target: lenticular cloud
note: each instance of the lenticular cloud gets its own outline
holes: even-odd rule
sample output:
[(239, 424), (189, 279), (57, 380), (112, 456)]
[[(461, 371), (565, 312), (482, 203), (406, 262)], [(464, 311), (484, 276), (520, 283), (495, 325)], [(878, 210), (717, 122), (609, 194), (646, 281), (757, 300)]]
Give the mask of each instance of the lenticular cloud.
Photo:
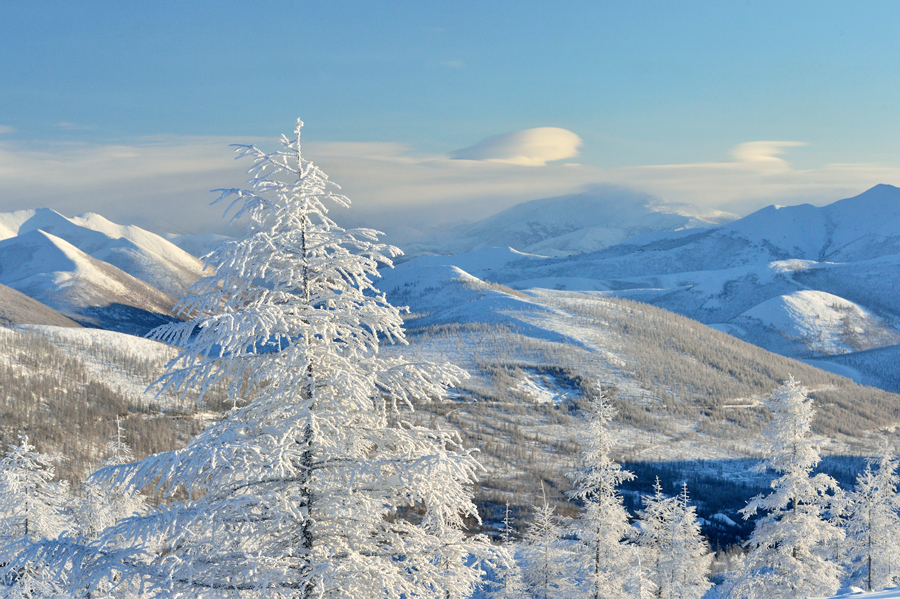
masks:
[(543, 166), (549, 161), (561, 160), (577, 155), (578, 149), (582, 144), (581, 138), (574, 133), (565, 129), (553, 127), (540, 127), (503, 134), (487, 138), (469, 147), (454, 151), (450, 155), (453, 159), (498, 162), (528, 166)]

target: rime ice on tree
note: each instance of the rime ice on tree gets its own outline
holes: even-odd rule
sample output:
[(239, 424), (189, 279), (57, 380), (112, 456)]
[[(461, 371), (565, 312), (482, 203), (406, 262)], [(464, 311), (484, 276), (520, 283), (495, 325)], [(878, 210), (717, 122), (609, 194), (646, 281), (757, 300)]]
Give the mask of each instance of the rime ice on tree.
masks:
[(897, 493), (897, 486), (900, 481), (897, 471), (898, 462), (886, 445), (881, 448), (877, 469), (873, 471), (871, 462), (867, 464), (865, 470), (857, 476), (856, 486), (847, 498), (846, 517), (846, 559), (853, 579), (870, 591), (900, 584), (900, 497)]
[[(189, 321), (159, 328), (153, 336), (181, 348), (162, 380), (163, 388), (201, 389), (225, 383), (236, 408), (181, 450), (155, 455), (135, 464), (109, 467), (95, 476), (137, 489), (151, 483), (170, 495), (183, 491), (190, 498), (149, 515), (122, 520), (86, 550), (74, 551), (68, 559), (84, 573), (80, 589), (91, 590), (101, 577), (140, 582), (154, 595), (194, 597), (417, 597), (452, 598), (468, 596), (482, 575), (477, 561), (491, 554), (486, 538), (465, 535), (463, 518), (479, 518), (468, 489), (480, 466), (451, 432), (430, 430), (404, 423), (401, 412), (413, 401), (435, 399), (466, 374), (457, 368), (379, 356), (382, 340), (405, 343), (400, 312), (371, 285), (379, 265), (388, 265), (398, 249), (378, 243), (375, 230), (344, 230), (327, 216), (326, 201), (344, 207), (350, 204), (321, 170), (300, 156), (300, 121), (292, 139), (282, 137), (282, 151), (267, 153), (253, 146), (237, 145), (238, 156), (253, 159), (249, 189), (220, 189), (219, 201), (231, 200), (235, 218), (248, 217), (246, 237), (223, 245), (206, 258), (216, 273), (196, 283), (177, 308)], [(136, 545), (120, 559), (110, 558), (115, 538), (132, 538)]]
[(696, 517), (696, 508), (688, 504), (689, 499), (686, 483), (677, 497), (665, 497), (658, 476), (654, 488), (654, 495), (644, 497), (644, 509), (638, 514), (641, 526), (637, 541), (644, 554), (643, 563), (648, 572), (648, 577), (656, 589), (655, 596), (664, 599), (700, 599), (712, 585), (706, 577), (713, 558), (708, 544), (702, 536)]
[(562, 529), (558, 522), (558, 518), (544, 496), (542, 506), (535, 506), (533, 519), (529, 524), (524, 535), (522, 578), (525, 587), (535, 599), (566, 599), (577, 596), (574, 583), (573, 570), (577, 569), (577, 561), (570, 544), (562, 540)]
[(634, 478), (633, 473), (622, 469), (611, 457), (612, 441), (611, 423), (616, 413), (601, 392), (589, 399), (590, 405), (586, 414), (588, 425), (582, 440), (584, 450), (578, 470), (570, 474), (575, 488), (569, 494), (571, 498), (583, 502), (583, 511), (575, 524), (582, 547), (582, 562), (585, 566), (587, 583), (586, 594), (594, 599), (625, 596), (624, 586), (629, 558), (629, 549), (623, 541), (630, 530), (627, 514), (618, 488), (621, 483)]
[(791, 379), (774, 391), (765, 403), (772, 413), (772, 420), (764, 431), (765, 444), (763, 450), (769, 457), (757, 468), (762, 471), (771, 470), (780, 476), (771, 482), (772, 492), (752, 499), (742, 511), (745, 519), (761, 510), (767, 512), (757, 523), (748, 544), (749, 552), (738, 570), (732, 574), (733, 596), (764, 599), (780, 599), (831, 595), (839, 588), (840, 568), (833, 560), (837, 544), (843, 539), (843, 532), (832, 522), (826, 519), (826, 513), (837, 487), (836, 481), (826, 474), (812, 474), (813, 469), (820, 461), (817, 442), (810, 431), (814, 410), (807, 389)]

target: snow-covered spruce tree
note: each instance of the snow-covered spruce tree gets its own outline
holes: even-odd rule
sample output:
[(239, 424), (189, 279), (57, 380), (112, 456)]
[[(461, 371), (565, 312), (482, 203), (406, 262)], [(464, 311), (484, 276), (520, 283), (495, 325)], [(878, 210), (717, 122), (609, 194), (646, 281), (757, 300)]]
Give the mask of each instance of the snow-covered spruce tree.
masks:
[(625, 470), (611, 457), (613, 435), (611, 425), (615, 412), (601, 392), (589, 397), (589, 406), (586, 416), (588, 423), (582, 438), (583, 453), (578, 469), (569, 475), (575, 487), (567, 495), (582, 504), (581, 516), (573, 523), (580, 542), (582, 555), (580, 561), (585, 570), (586, 594), (593, 599), (626, 597), (623, 587), (629, 562), (630, 550), (625, 540), (631, 529), (618, 487), (623, 482), (634, 478), (633, 473)]
[(22, 437), (20, 445), (10, 447), (9, 452), (0, 459), (0, 545), (3, 549), (4, 568), (0, 573), (0, 596), (4, 599), (65, 597), (65, 585), (47, 572), (44, 564), (38, 560), (15, 560), (31, 542), (53, 538), (62, 533), (69, 525), (67, 511), (69, 506), (68, 485), (64, 482), (54, 482), (54, 458), (35, 452), (27, 437)]
[[(480, 561), (492, 552), (485, 537), (466, 535), (464, 518), (479, 519), (469, 491), (479, 464), (454, 433), (423, 428), (403, 422), (402, 413), (414, 401), (438, 398), (466, 373), (454, 367), (383, 357), (378, 350), (382, 340), (405, 343), (400, 312), (370, 282), (399, 250), (378, 243), (375, 230), (344, 230), (327, 217), (326, 201), (343, 207), (349, 204), (321, 170), (300, 156), (300, 120), (292, 139), (282, 138), (283, 149), (270, 154), (247, 144), (237, 146), (239, 156), (254, 159), (249, 189), (220, 189), (219, 201), (232, 200), (233, 218), (249, 218), (245, 238), (222, 245), (206, 258), (216, 273), (194, 285), (177, 309), (190, 320), (157, 329), (152, 336), (181, 348), (161, 382), (164, 389), (207, 388), (225, 383), (237, 407), (181, 450), (155, 455), (137, 463), (107, 468), (92, 477), (140, 489), (151, 483), (168, 494), (185, 493), (189, 500), (170, 504), (149, 515), (121, 520), (85, 551), (73, 546), (66, 557), (73, 572), (81, 572), (79, 592), (89, 592), (100, 579), (138, 581), (150, 596), (180, 597), (411, 598), (454, 598), (468, 596), (481, 579)], [(134, 548), (117, 550), (116, 538), (134, 538)], [(64, 552), (57, 547), (45, 550), (59, 559)]]
[(512, 543), (512, 522), (510, 516), (509, 504), (507, 502), (503, 523), (504, 527), (501, 536), (501, 546), (507, 550), (509, 559), (503, 564), (495, 565), (494, 569), (497, 574), (493, 590), (488, 594), (493, 599), (520, 599), (526, 596), (526, 587), (523, 580), (521, 570), (515, 559), (515, 553)]
[(847, 497), (845, 528), (847, 537), (845, 546), (851, 580), (871, 591), (900, 584), (900, 496), (896, 493), (900, 477), (897, 473), (898, 462), (886, 445), (881, 448), (877, 469), (873, 472), (871, 462), (867, 464), (865, 470), (858, 475), (855, 488)]
[(675, 497), (667, 497), (662, 492), (662, 487), (657, 476), (653, 495), (644, 497), (644, 508), (639, 514), (640, 531), (637, 541), (644, 554), (643, 562), (648, 571), (648, 577), (656, 589), (655, 596), (665, 599), (700, 599), (712, 585), (706, 577), (713, 558), (708, 544), (702, 536), (696, 517), (696, 508), (690, 506), (686, 483), (683, 484), (681, 493)]
[(653, 599), (659, 596), (659, 589), (653, 582), (647, 574), (647, 568), (642, 557), (642, 551), (636, 546), (631, 547), (630, 563), (627, 571), (624, 589), (627, 597), (634, 599)]
[[(87, 539), (95, 539), (104, 531), (122, 519), (137, 514), (147, 513), (147, 506), (142, 495), (136, 491), (125, 491), (105, 481), (101, 482), (87, 480), (77, 489), (77, 497), (73, 500), (74, 522), (79, 535)], [(111, 436), (107, 446), (107, 458), (103, 463), (103, 467), (127, 464), (134, 461), (133, 453), (126, 441), (121, 421), (116, 417), (116, 433)]]
[(825, 516), (837, 487), (836, 481), (826, 474), (811, 474), (820, 459), (817, 441), (810, 432), (814, 409), (807, 390), (792, 378), (773, 392), (766, 403), (772, 414), (772, 420), (764, 430), (766, 460), (757, 467), (758, 471), (772, 470), (780, 476), (771, 482), (772, 493), (754, 497), (742, 511), (746, 519), (760, 511), (767, 512), (758, 521), (747, 544), (749, 551), (738, 570), (731, 575), (732, 592), (729, 596), (766, 599), (797, 598), (811, 596), (830, 596), (840, 587), (841, 568), (833, 559), (835, 546), (843, 539), (843, 531)]
[(55, 458), (35, 452), (35, 447), (29, 444), (27, 437), (21, 437), (21, 445), (11, 446), (9, 450), (0, 460), (0, 546), (16, 542), (56, 537), (68, 527), (67, 511), (69, 500), (67, 482), (54, 482), (55, 468), (53, 464)]
[(521, 568), (524, 585), (531, 597), (535, 599), (565, 599), (578, 596), (574, 582), (574, 576), (577, 572), (577, 556), (572, 551), (571, 544), (562, 539), (562, 528), (559, 523), (553, 507), (549, 504), (544, 496), (542, 505), (534, 507), (534, 515), (523, 536), (523, 546), (521, 552), (524, 561)]

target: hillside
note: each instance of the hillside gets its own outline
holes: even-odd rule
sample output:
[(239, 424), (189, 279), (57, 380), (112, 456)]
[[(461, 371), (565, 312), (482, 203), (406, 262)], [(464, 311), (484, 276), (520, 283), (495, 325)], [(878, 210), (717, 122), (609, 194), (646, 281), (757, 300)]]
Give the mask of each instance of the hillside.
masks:
[(192, 396), (183, 400), (173, 396), (155, 397), (154, 393), (145, 391), (147, 385), (160, 375), (173, 350), (159, 343), (109, 331), (48, 326), (35, 326), (22, 329), (0, 328), (0, 379), (2, 414), (0, 421), (0, 443), (4, 450), (24, 435), (43, 453), (63, 457), (57, 468), (60, 477), (78, 481), (107, 457), (103, 452), (110, 437), (116, 430), (116, 416), (121, 419), (129, 443), (138, 458), (157, 452), (179, 447), (191, 436), (206, 427), (212, 414), (208, 409), (221, 410), (217, 392), (212, 393), (203, 406), (194, 406)]
[(386, 350), (408, 352), (430, 360), (449, 360), (466, 368), (473, 376), (457, 390), (458, 402), (420, 407), (422, 419), (436, 418), (460, 431), (468, 445), (478, 447), (488, 471), (477, 494), (481, 504), (527, 506), (538, 500), (534, 495), (539, 480), (548, 481), (550, 493), (562, 510), (570, 509), (560, 494), (569, 487), (566, 476), (578, 454), (579, 404), (585, 393), (600, 387), (612, 396), (619, 412), (617, 458), (622, 461), (647, 463), (684, 461), (693, 470), (700, 459), (708, 462), (725, 487), (747, 485), (746, 493), (763, 483), (747, 473), (747, 463), (738, 460), (758, 457), (758, 433), (768, 417), (758, 402), (791, 375), (810, 388), (818, 406), (816, 431), (832, 439), (824, 448), (829, 455), (865, 454), (872, 450), (872, 434), (900, 423), (900, 397), (766, 351), (684, 317), (647, 305), (603, 294), (539, 289), (522, 292), (487, 282), (449, 263), (461, 258), (489, 273), (510, 257), (527, 265), (535, 260), (510, 251), (484, 250), (459, 257), (420, 257), (383, 272), (379, 286), (395, 304), (409, 304), (410, 347)]
[(78, 323), (55, 310), (5, 285), (0, 285), (0, 327), (7, 327), (15, 325), (27, 324), (50, 325), (66, 327), (80, 327)]
[(645, 234), (595, 252), (563, 257), (515, 256), (497, 267), (466, 255), (438, 258), (448, 266), (464, 260), (474, 264), (469, 273), (491, 282), (522, 290), (544, 288), (583, 292), (597, 291), (649, 303), (684, 315), (775, 352), (794, 358), (817, 359), (900, 344), (900, 302), (895, 291), (900, 285), (900, 189), (881, 184), (860, 195), (820, 208), (809, 205), (765, 208), (739, 220), (717, 227)]
[(129, 332), (142, 333), (173, 318), (172, 309), (176, 301), (173, 297), (107, 263), (92, 257), (66, 241), (42, 230), (35, 230), (0, 241), (0, 282), (60, 312), (83, 325)]

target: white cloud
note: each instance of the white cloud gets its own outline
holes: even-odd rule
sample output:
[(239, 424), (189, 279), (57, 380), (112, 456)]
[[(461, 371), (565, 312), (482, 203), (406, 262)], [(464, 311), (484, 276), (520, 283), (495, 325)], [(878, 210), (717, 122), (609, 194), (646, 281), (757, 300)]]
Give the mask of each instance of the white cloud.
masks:
[(465, 62), (458, 60), (449, 60), (445, 61), (441, 61), (439, 65), (452, 69), (461, 69), (466, 66)]
[(0, 134), (9, 134), (14, 132), (14, 128), (10, 126), (2, 125), (0, 125)]
[(787, 162), (777, 156), (785, 152), (785, 148), (803, 146), (808, 144), (803, 142), (789, 141), (755, 141), (739, 144), (733, 148), (730, 153), (737, 162), (776, 165), (782, 167), (787, 167)]
[(578, 149), (582, 144), (581, 138), (574, 133), (565, 129), (553, 127), (540, 127), (503, 134), (487, 138), (469, 147), (451, 152), (450, 157), (459, 160), (490, 161), (527, 166), (544, 166), (547, 162), (560, 160), (572, 157), (578, 154)]
[[(719, 162), (639, 166), (611, 169), (582, 164), (551, 163), (554, 157), (574, 151), (573, 143), (562, 150), (539, 152), (544, 167), (531, 168), (509, 157), (522, 156), (520, 143), (486, 143), (479, 159), (457, 159), (444, 155), (428, 155), (398, 143), (309, 142), (304, 145), (305, 154), (323, 168), (354, 203), (351, 211), (336, 210), (335, 217), (340, 224), (365, 225), (396, 231), (402, 227), (424, 230), (443, 224), (477, 220), (519, 202), (573, 192), (598, 183), (620, 184), (651, 193), (666, 201), (693, 203), (743, 213), (770, 203), (789, 204), (805, 201), (822, 204), (858, 193), (878, 183), (900, 183), (900, 167), (859, 164), (826, 165), (815, 169), (799, 170), (775, 155), (798, 142), (753, 142), (736, 147)], [(250, 161), (235, 162), (228, 142), (255, 143), (274, 149), (276, 140), (220, 138), (147, 139), (131, 144), (96, 146), (60, 143), (37, 146), (20, 141), (0, 141), (0, 211), (47, 206), (70, 216), (92, 210), (119, 222), (145, 225), (161, 232), (203, 232), (224, 230), (221, 207), (208, 205), (215, 197), (209, 189), (243, 185)]]

